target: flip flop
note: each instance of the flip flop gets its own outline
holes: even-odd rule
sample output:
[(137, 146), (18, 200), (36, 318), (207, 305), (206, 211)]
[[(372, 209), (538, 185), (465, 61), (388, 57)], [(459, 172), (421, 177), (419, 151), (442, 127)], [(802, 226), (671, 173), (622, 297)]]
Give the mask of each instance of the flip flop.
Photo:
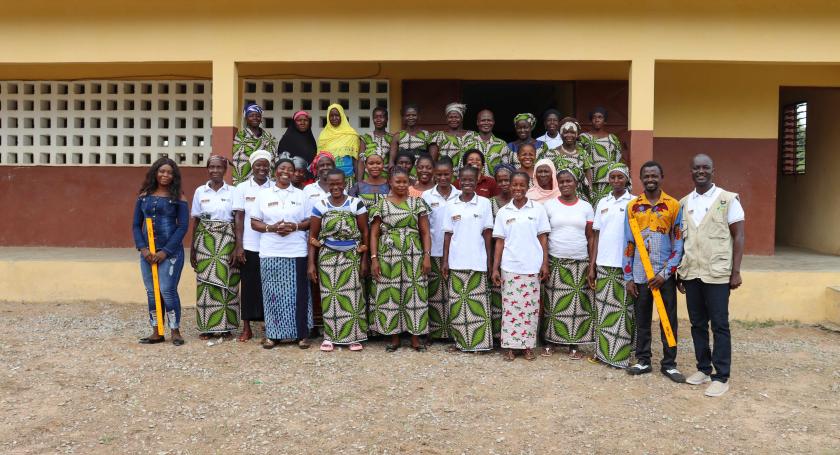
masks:
[(360, 343), (351, 343), (349, 346), (349, 350), (352, 351), (360, 351), (364, 349), (363, 345)]
[(569, 356), (570, 360), (579, 360), (583, 359), (583, 357), (579, 352), (577, 349), (570, 349)]
[(503, 355), (503, 360), (506, 361), (511, 362), (515, 360), (515, 355), (512, 350), (507, 350)]
[(388, 352), (392, 353), (397, 351), (400, 347), (400, 345), (398, 344), (388, 344), (385, 349), (387, 353)]
[(264, 349), (272, 349), (277, 346), (276, 342), (270, 339), (266, 338), (261, 344)]
[(321, 343), (320, 348), (320, 350), (324, 352), (332, 352), (334, 349), (334, 344), (329, 341), (325, 340)]
[(537, 358), (536, 357), (531, 349), (525, 349), (524, 356), (525, 360), (532, 361), (533, 361)]
[(308, 340), (304, 338), (305, 339), (301, 339), (298, 343), (298, 347), (301, 349), (309, 349), (311, 345), (309, 341)]
[(554, 351), (550, 346), (545, 346), (547, 347), (544, 347), (540, 355), (544, 357), (550, 357), (553, 355)]

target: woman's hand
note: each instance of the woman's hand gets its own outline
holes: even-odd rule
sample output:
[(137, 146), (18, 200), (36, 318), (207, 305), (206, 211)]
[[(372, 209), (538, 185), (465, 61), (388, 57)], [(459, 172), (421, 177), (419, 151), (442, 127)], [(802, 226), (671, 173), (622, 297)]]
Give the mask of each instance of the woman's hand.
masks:
[(145, 260), (150, 264), (154, 263), (153, 262), (153, 257), (150, 252), (149, 248), (143, 248), (140, 250), (141, 256)]
[(635, 298), (638, 298), (639, 294), (639, 292), (636, 283), (632, 280), (628, 280), (630, 281), (626, 281), (625, 286), (626, 291)]
[(549, 277), (550, 273), (548, 262), (544, 261), (540, 269), (539, 275), (539, 279), (542, 283), (542, 281), (546, 281)]
[(232, 259), (233, 265), (238, 266), (244, 265), (246, 263), (245, 252), (244, 248), (238, 245), (233, 252)]
[(587, 278), (589, 287), (594, 290), (596, 289), (596, 272), (594, 268), (590, 268), (588, 273), (588, 277)]
[(445, 280), (448, 279), (449, 271), (448, 261), (442, 261), (440, 273), (442, 278)]
[(424, 254), (423, 258), (422, 267), (422, 273), (427, 276), (430, 274), (431, 270), (431, 259), (429, 255)]
[(309, 279), (313, 282), (317, 282), (317, 278), (318, 278), (316, 267), (313, 263), (309, 263), (308, 265), (307, 272)]
[(153, 258), (153, 263), (158, 264), (164, 261), (167, 257), (167, 253), (162, 250), (158, 250), (155, 254)]
[(378, 282), (380, 281), (381, 277), (381, 273), (380, 264), (379, 266), (378, 258), (372, 258), (371, 263), (371, 276)]
[(501, 286), (501, 280), (500, 271), (498, 270), (494, 270), (491, 275), (491, 279), (494, 285), (499, 286)]

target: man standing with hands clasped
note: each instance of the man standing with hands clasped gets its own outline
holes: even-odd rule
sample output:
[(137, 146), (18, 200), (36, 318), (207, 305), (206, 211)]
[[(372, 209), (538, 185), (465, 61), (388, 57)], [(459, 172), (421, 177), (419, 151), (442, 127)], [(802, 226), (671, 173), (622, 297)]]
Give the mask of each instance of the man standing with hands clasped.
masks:
[[(653, 289), (660, 289), (667, 316), (676, 339), (678, 324), (675, 273), (682, 256), (683, 242), (680, 229), (682, 213), (679, 202), (661, 190), (660, 184), (664, 176), (662, 166), (653, 160), (642, 164), (640, 175), (645, 191), (629, 202), (626, 210), (625, 236), (626, 246), (623, 259), (623, 269), (627, 292), (636, 297), (635, 310), (636, 331), (635, 352), (637, 363), (626, 370), (629, 375), (639, 375), (651, 372), (651, 330), (653, 306)], [(664, 354), (661, 363), (661, 372), (674, 382), (683, 383), (686, 377), (676, 367), (677, 347), (668, 347), (664, 331), (660, 328)], [(629, 216), (635, 219), (649, 257), (655, 278), (648, 281), (629, 222)]]
[[(680, 292), (685, 293), (698, 371), (685, 380), (690, 384), (697, 385), (711, 382), (705, 392), (705, 396), (716, 397), (728, 392), (731, 358), (731, 343), (728, 313), (730, 291), (739, 287), (742, 283), (740, 271), (744, 245), (744, 223), (745, 215), (737, 194), (723, 190), (713, 183), (714, 167), (712, 159), (704, 154), (697, 154), (691, 162), (691, 175), (696, 189), (680, 201), (684, 211), (681, 228), (684, 235), (684, 256), (678, 270)], [(714, 351), (709, 346), (709, 327), (710, 323), (714, 341)]]

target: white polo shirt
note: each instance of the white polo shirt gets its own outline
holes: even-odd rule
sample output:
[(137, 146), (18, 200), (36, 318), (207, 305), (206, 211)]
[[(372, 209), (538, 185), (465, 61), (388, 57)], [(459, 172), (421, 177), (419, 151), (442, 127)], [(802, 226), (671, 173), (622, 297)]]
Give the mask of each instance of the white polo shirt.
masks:
[(548, 241), (550, 255), (557, 258), (581, 260), (588, 259), (588, 242), (586, 236), (586, 225), (593, 222), (594, 215), (592, 207), (588, 202), (579, 199), (574, 203), (569, 205), (555, 197), (542, 204), (547, 214), (551, 228)]
[[(262, 221), (267, 224), (274, 224), (281, 221), (299, 223), (309, 219), (312, 210), (312, 206), (305, 196), (303, 191), (290, 185), (285, 190), (273, 185), (271, 187), (263, 189), (258, 192), (255, 206), (251, 218)], [(306, 257), (308, 252), (307, 239), (307, 231), (296, 231), (284, 236), (275, 232), (261, 233), (260, 238), (259, 253), (261, 257)]]
[(243, 244), (243, 248), (249, 251), (258, 252), (261, 233), (253, 230), (251, 227), (250, 221), (256, 202), (257, 193), (262, 189), (267, 188), (275, 184), (269, 178), (260, 186), (252, 177), (241, 183), (236, 186), (233, 208), (234, 211), (244, 211)]
[(505, 239), (501, 263), (501, 269), (510, 272), (524, 274), (534, 274), (539, 272), (542, 265), (543, 251), (537, 235), (549, 233), (551, 229), (546, 212), (542, 204), (541, 205), (529, 199), (522, 208), (516, 208), (512, 199), (508, 204), (499, 209), (496, 218), (492, 237)]
[(443, 233), (453, 233), (450, 241), (448, 261), (449, 268), (455, 270), (470, 270), (480, 272), (487, 272), (487, 255), (483, 236), (484, 230), (493, 229), (493, 220), (492, 211), (489, 199), (475, 194), (470, 201), (464, 202), (457, 198), (447, 204), (443, 220)]
[(593, 230), (599, 231), (596, 265), (606, 267), (622, 267), (623, 253), (626, 246), (625, 235), (626, 211), (627, 204), (635, 197), (626, 189), (624, 194), (618, 198), (613, 197), (612, 192), (599, 201), (595, 210), (593, 225)]
[(233, 221), (233, 206), (235, 195), (235, 188), (225, 182), (216, 192), (211, 188), (208, 181), (207, 183), (198, 187), (194, 194), (191, 211), (191, 216), (197, 218), (202, 218), (217, 221), (222, 221), (229, 222)]
[[(701, 195), (694, 190), (688, 196), (684, 210), (684, 216), (691, 216), (694, 224), (699, 226), (708, 211), (721, 192), (722, 189), (713, 184), (711, 188)], [(739, 221), (744, 221), (745, 215), (743, 208), (738, 198), (734, 198), (731, 202), (728, 212), (727, 221), (730, 225)]]
[(553, 138), (546, 133), (538, 138), (536, 139), (542, 142), (546, 144), (546, 145), (549, 150), (559, 148), (563, 143), (562, 136), (558, 130), (557, 136)]
[(429, 217), (431, 238), (432, 242), (431, 257), (442, 257), (443, 253), (443, 241), (444, 237), (443, 226), (444, 215), (447, 204), (457, 198), (462, 193), (452, 185), (451, 191), (448, 197), (444, 197), (438, 192), (437, 185), (421, 194), (421, 198), (428, 204), (431, 210)]

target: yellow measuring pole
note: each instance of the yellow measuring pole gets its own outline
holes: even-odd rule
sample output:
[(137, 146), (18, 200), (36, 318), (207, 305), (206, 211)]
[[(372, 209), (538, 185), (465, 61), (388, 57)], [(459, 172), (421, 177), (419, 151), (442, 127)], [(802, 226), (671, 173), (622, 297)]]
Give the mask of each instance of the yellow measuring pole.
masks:
[[(651, 264), (649, 255), (644, 243), (637, 221), (628, 212), (628, 220), (642, 264), (649, 282), (654, 278), (655, 274)], [(660, 289), (651, 289), (654, 302), (656, 306), (662, 328), (666, 338), (669, 347), (675, 347), (676, 343), (673, 332), (664, 304), (661, 294)]]
[[(164, 329), (162, 305), (160, 292), (160, 288), (158, 270), (158, 265), (154, 263), (151, 266), (153, 281), (154, 294), (156, 310), (158, 335), (164, 336)], [(156, 254), (156, 248), (154, 238), (152, 218), (146, 218), (146, 223), (149, 248), (151, 254)]]

